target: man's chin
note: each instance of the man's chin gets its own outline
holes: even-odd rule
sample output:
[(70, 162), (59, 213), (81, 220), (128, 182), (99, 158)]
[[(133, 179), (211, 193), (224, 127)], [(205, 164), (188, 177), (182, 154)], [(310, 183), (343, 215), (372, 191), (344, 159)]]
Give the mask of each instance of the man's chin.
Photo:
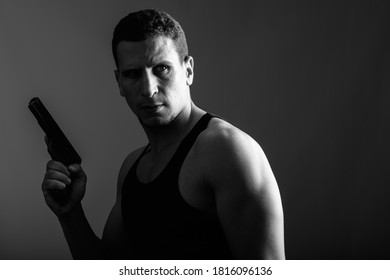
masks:
[(169, 121), (164, 118), (160, 117), (156, 117), (140, 118), (140, 117), (138, 118), (142, 126), (146, 128), (153, 129), (160, 128), (168, 125), (169, 123)]

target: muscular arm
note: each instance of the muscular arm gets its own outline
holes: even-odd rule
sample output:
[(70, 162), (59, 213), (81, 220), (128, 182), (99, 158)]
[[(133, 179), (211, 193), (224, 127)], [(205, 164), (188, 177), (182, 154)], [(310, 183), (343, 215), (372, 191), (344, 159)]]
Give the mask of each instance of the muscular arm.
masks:
[[(46, 203), (57, 216), (60, 223), (74, 259), (100, 259), (104, 257), (102, 245), (100, 239), (95, 235), (88, 222), (85, 216), (81, 205), (81, 201), (84, 196), (87, 177), (82, 169), (80, 165), (72, 165), (68, 168), (59, 162), (53, 161), (49, 161), (47, 165), (46, 172), (42, 187)], [(65, 204), (58, 203), (57, 194), (65, 191), (69, 194)]]
[(66, 239), (74, 259), (104, 259), (106, 256), (103, 246), (102, 241), (96, 236), (91, 227), (86, 217), (82, 208), (81, 203), (77, 204), (72, 211), (66, 218), (63, 217), (59, 219), (62, 228)]
[(103, 233), (102, 239), (98, 238), (93, 231), (86, 217), (82, 208), (81, 203), (76, 204), (70, 213), (62, 217), (60, 215), (59, 220), (73, 257), (75, 259), (122, 259), (128, 257), (128, 252), (124, 252), (124, 248), (128, 248), (127, 240), (124, 226), (122, 222), (121, 205), (121, 193), (123, 182), (131, 165), (132, 165), (136, 157), (141, 150), (141, 149), (130, 154), (125, 160), (119, 172), (117, 188), (117, 198), (108, 218)]
[(233, 127), (226, 126), (210, 134), (207, 154), (211, 156), (206, 169), (206, 179), (210, 187), (214, 190), (218, 215), (235, 259), (284, 259), (283, 213), (280, 195), (276, 181), (264, 153), (258, 144), (246, 134)]

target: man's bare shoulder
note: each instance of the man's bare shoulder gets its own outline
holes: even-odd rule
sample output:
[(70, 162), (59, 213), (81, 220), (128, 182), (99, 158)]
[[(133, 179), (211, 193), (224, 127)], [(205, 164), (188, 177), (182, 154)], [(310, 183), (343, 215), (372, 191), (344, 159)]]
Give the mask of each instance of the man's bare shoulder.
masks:
[(236, 127), (230, 123), (222, 119), (217, 118), (213, 118), (210, 122), (208, 128), (204, 131), (203, 136), (209, 140), (226, 140), (230, 142), (229, 140), (235, 140), (236, 137), (245, 137), (241, 140), (250, 140), (254, 141), (250, 136), (240, 129)]
[(202, 149), (206, 149), (202, 152), (211, 152), (211, 154), (222, 152), (234, 153), (239, 152), (243, 149), (252, 151), (261, 152), (261, 148), (259, 144), (249, 135), (243, 131), (226, 121), (222, 119), (217, 118), (213, 118), (210, 122), (208, 128), (202, 133), (199, 136), (197, 148)]
[(224, 120), (215, 118), (210, 121), (209, 127), (204, 132), (200, 134), (194, 151), (198, 156), (198, 158), (206, 170), (205, 176), (213, 178), (224, 178), (228, 181), (230, 177), (237, 176), (243, 177), (241, 179), (245, 180), (245, 177), (253, 179), (257, 181), (257, 185), (264, 185), (259, 182), (269, 178), (274, 178), (267, 159), (261, 147), (251, 136)]

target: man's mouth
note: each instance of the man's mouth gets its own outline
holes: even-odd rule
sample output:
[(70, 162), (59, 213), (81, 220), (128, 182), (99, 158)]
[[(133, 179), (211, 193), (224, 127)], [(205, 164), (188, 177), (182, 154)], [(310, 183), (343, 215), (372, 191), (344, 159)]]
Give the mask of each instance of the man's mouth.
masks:
[(147, 111), (153, 111), (151, 112), (159, 110), (163, 105), (163, 103), (154, 103), (152, 104), (148, 104), (142, 105), (142, 109), (146, 110)]

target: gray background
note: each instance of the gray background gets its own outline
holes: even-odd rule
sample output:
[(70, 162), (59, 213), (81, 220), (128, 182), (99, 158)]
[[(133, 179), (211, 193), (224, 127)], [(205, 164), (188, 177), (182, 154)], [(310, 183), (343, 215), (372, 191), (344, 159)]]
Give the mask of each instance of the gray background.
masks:
[(390, 227), (388, 222), (390, 189), (389, 168), (390, 164), (389, 101), (390, 80), (389, 63), (389, 5), (385, 1), (103, 1), (1, 0), (0, 5), (0, 129), (1, 133), (0, 182), (0, 259), (67, 259), (71, 257), (57, 220), (44, 203), (40, 188), (46, 162), (49, 158), (46, 152), (42, 132), (26, 106), (31, 97), (39, 95), (83, 158), (83, 166), (88, 175), (88, 185), (83, 207), (93, 228), (99, 236), (115, 199), (117, 173), (123, 159), (132, 150), (145, 143), (146, 139), (138, 123), (119, 94), (114, 78), (110, 44), (113, 29), (118, 20), (131, 11), (149, 7), (164, 9), (180, 21), (187, 34), (191, 54), (195, 60), (195, 80), (192, 89), (193, 100), (202, 108), (220, 115), (252, 136), (265, 150), (278, 181), (284, 203), (286, 248), (287, 257), (291, 259), (388, 259), (390, 254)]

